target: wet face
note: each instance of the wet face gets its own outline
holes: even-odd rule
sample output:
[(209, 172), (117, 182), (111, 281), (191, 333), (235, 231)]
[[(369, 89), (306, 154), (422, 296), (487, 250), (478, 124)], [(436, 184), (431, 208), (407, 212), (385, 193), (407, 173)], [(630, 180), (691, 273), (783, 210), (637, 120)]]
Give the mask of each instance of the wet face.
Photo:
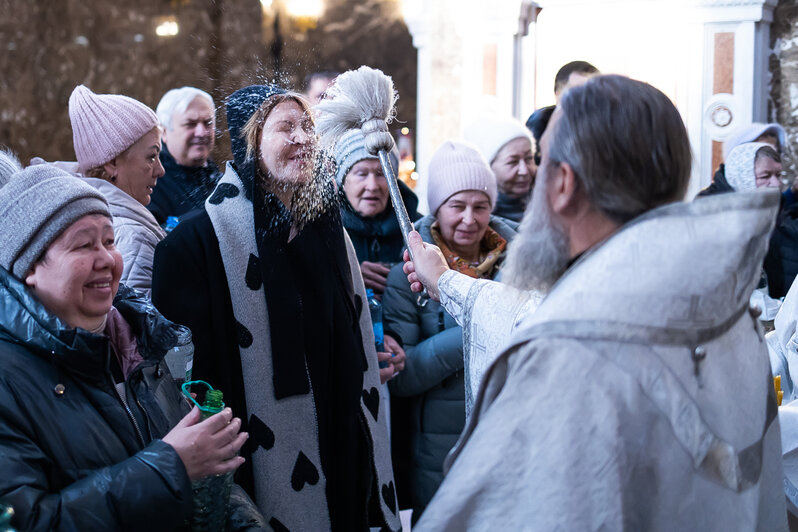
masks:
[(765, 156), (760, 156), (756, 158), (754, 167), (756, 183), (756, 188), (770, 187), (779, 189), (782, 185), (781, 179), (782, 169), (782, 165), (769, 157)]
[(480, 244), (489, 224), (492, 207), (489, 198), (484, 192), (472, 190), (466, 190), (450, 196), (439, 208), (435, 216), (438, 223), (441, 236), (448, 247), (462, 257), (471, 260), (478, 256)]
[(183, 113), (174, 112), (171, 118), (171, 127), (165, 131), (163, 141), (178, 164), (191, 167), (200, 167), (206, 165), (214, 145), (215, 119), (214, 109), (203, 97), (195, 97)]
[(526, 197), (531, 189), (537, 170), (530, 140), (524, 137), (519, 137), (505, 144), (499, 151), (491, 164), (491, 168), (496, 176), (498, 189), (506, 195), (515, 198), (521, 198)]
[(295, 100), (287, 100), (276, 105), (264, 122), (259, 143), (261, 169), (274, 183), (288, 187), (309, 182), (313, 171), (313, 155), (316, 145), (312, 119)]
[(101, 325), (111, 306), (118, 287), (123, 268), (122, 256), (114, 246), (114, 234), (111, 220), (103, 214), (86, 215), (72, 224), (49, 246), (42, 259), (35, 263), (25, 280), (27, 286), (49, 311), (70, 326), (91, 330)]
[(150, 197), (158, 179), (165, 173), (159, 158), (161, 146), (159, 128), (153, 128), (113, 161), (105, 166), (106, 170), (112, 177), (112, 183), (146, 207), (150, 202)]
[(384, 211), (387, 206), (389, 195), (387, 182), (378, 159), (365, 159), (356, 163), (347, 174), (344, 180), (343, 190), (349, 203), (360, 215), (368, 218), (376, 216)]

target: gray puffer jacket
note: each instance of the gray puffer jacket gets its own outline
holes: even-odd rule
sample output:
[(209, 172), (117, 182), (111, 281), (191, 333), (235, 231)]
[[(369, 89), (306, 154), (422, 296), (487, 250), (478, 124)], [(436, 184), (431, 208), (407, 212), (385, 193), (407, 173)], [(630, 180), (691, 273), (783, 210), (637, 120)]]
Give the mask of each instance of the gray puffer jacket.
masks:
[[(443, 480), (443, 462), (449, 450), (453, 447), (465, 424), (464, 384), (462, 330), (440, 304), (430, 300), (423, 308), (417, 304), (417, 294), (412, 293), (400, 263), (390, 271), (382, 301), (384, 326), (387, 333), (398, 336), (402, 341), (407, 357), (405, 369), (388, 383), (393, 397), (411, 397), (411, 459), (410, 486), (414, 517), (419, 516)], [(515, 236), (518, 224), (510, 220), (491, 215), (490, 227), (509, 242)], [(435, 219), (431, 214), (414, 223), (424, 242), (434, 243), (430, 229)]]
[(101, 192), (108, 200), (113, 218), (115, 245), (121, 254), (124, 262), (124, 269), (120, 282), (149, 296), (151, 292), (154, 254), (155, 246), (167, 235), (158, 224), (152, 213), (143, 205), (119, 188), (105, 180), (96, 178), (83, 178), (86, 182)]

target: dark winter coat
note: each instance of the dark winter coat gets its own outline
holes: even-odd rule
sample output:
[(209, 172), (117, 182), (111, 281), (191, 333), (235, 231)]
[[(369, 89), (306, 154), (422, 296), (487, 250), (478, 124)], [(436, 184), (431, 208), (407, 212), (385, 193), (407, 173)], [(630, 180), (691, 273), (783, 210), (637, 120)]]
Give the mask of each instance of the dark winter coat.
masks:
[(151, 195), (151, 201), (147, 208), (152, 212), (159, 224), (164, 225), (169, 216), (179, 217), (194, 209), (202, 208), (206, 199), (213, 191), (217, 182), (221, 176), (221, 172), (215, 163), (209, 159), (206, 167), (189, 167), (178, 164), (164, 144), (159, 157), (166, 173), (159, 180)]
[[(343, 193), (341, 211), (343, 224), (354, 246), (358, 261), (380, 262), (393, 263), (401, 261), (401, 255), (404, 245), (403, 237), (390, 199), (385, 210), (379, 215), (373, 218), (367, 218), (360, 215), (347, 201)], [(418, 199), (414, 192), (403, 182), (398, 181), (400, 191), (411, 221), (415, 221), (422, 216), (417, 210), (418, 204)]]
[(728, 183), (725, 176), (725, 165), (721, 163), (713, 177), (712, 183), (707, 187), (698, 193), (697, 197), (707, 196), (722, 193), (733, 192), (734, 190)]
[[(383, 298), (384, 326), (402, 339), (407, 357), (405, 369), (389, 383), (392, 395), (398, 397), (411, 397), (411, 455), (410, 489), (415, 518), (419, 517), (443, 479), (443, 462), (447, 453), (454, 445), (465, 424), (464, 367), (461, 329), (439, 303), (430, 300), (421, 308), (417, 303), (417, 294), (412, 292), (399, 264), (391, 270)], [(509, 242), (516, 235), (517, 224), (492, 215), (489, 226)], [(434, 216), (426, 216), (416, 223), (416, 227), (425, 242), (433, 243), (430, 227), (435, 220)], [(393, 434), (409, 428), (393, 426)]]
[(764, 266), (768, 282), (768, 290), (771, 297), (778, 298), (785, 297), (798, 274), (798, 204), (794, 203), (788, 207), (783, 208), (779, 215), (776, 226), (770, 238), (770, 245), (765, 259)]
[[(141, 295), (121, 285), (114, 304), (136, 334), (143, 361), (125, 380), (127, 407), (117, 393), (110, 369), (112, 353), (109, 338), (66, 326), (43, 307), (19, 280), (0, 269), (0, 394), (0, 499), (15, 509), (14, 527), (20, 530), (181, 530), (193, 507), (191, 484), (182, 461), (174, 449), (160, 439), (189, 411), (162, 359), (177, 340), (177, 327), (163, 318)], [(255, 507), (247, 500), (249, 510)]]

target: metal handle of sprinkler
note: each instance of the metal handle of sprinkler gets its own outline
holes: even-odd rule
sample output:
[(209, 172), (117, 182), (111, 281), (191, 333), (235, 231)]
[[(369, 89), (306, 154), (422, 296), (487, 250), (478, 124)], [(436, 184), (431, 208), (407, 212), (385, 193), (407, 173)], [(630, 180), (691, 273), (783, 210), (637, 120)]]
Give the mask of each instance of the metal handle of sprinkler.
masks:
[[(388, 186), (391, 200), (402, 234), (405, 244), (412, 260), (414, 259), (408, 238), (409, 233), (415, 229), (410, 219), (405, 205), (402, 199), (397, 179), (391, 166), (388, 154), (385, 150), (379, 150), (378, 155)], [(425, 306), (430, 297), (425, 287), (418, 297), (417, 302), (418, 306)]]

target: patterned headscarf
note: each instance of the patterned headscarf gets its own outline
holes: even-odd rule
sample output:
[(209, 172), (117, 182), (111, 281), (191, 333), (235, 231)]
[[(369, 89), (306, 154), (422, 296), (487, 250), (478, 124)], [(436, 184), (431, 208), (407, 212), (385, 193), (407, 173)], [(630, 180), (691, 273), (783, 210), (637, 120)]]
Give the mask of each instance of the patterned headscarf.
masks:
[(752, 142), (742, 144), (734, 148), (729, 153), (725, 165), (725, 174), (728, 184), (737, 192), (756, 190), (755, 164), (756, 154), (763, 147), (773, 147), (769, 144), (765, 143)]

